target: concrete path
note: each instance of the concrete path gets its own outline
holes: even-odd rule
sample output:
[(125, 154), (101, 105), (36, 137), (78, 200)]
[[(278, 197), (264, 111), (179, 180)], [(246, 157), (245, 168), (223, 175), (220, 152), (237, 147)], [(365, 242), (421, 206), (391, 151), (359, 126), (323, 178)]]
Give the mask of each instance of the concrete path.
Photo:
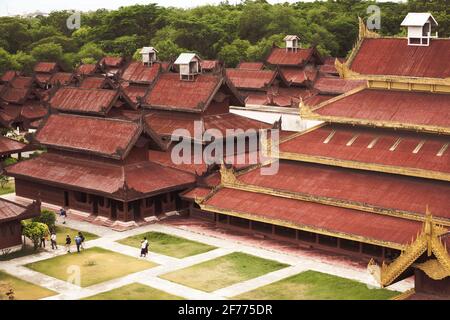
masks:
[[(113, 231), (105, 227), (68, 218), (64, 226), (98, 235), (99, 238), (86, 242), (85, 248), (99, 247), (133, 257), (139, 257), (139, 249), (121, 244), (115, 241), (150, 231), (157, 231), (212, 245), (218, 248), (208, 252), (180, 259), (150, 252), (147, 258), (141, 258), (158, 264), (158, 266), (84, 288), (47, 276), (29, 269), (24, 266), (29, 263), (47, 259), (66, 253), (63, 247), (53, 251), (50, 250), (29, 256), (18, 258), (0, 263), (0, 269), (22, 279), (57, 292), (57, 295), (44, 299), (51, 300), (81, 299), (133, 283), (141, 283), (186, 299), (226, 299), (255, 289), (307, 270), (313, 270), (363, 282), (369, 286), (377, 287), (375, 281), (365, 269), (336, 264), (332, 264), (322, 259), (309, 256), (290, 255), (276, 251), (253, 246), (234, 240), (218, 238), (213, 236), (162, 224), (153, 224), (122, 232)], [(164, 274), (232, 253), (233, 252), (242, 252), (263, 258), (274, 260), (287, 264), (288, 267), (245, 281), (209, 293), (198, 290), (160, 278), (159, 276)], [(413, 285), (411, 281), (401, 281), (388, 289), (403, 291), (410, 289)]]

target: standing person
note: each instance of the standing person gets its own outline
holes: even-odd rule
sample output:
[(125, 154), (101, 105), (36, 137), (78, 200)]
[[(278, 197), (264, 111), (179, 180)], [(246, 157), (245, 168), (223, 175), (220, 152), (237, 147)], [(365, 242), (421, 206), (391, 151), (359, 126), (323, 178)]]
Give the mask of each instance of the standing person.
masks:
[(56, 239), (57, 241), (56, 233), (53, 231), (50, 238), (51, 240), (51, 246), (53, 250), (58, 249)]
[(75, 240), (76, 245), (77, 249), (77, 252), (80, 253), (80, 248), (82, 241), (80, 236), (78, 235), (77, 235), (74, 240)]
[(43, 235), (41, 238), (40, 242), (40, 246), (41, 248), (45, 248), (46, 246), (46, 235)]
[(84, 249), (84, 245), (85, 239), (84, 235), (80, 232), (78, 232), (78, 236), (80, 237), (81, 241), (81, 246), (80, 244), (81, 249), (85, 250)]
[(66, 224), (67, 213), (64, 207), (60, 208), (60, 217), (63, 218), (63, 224)]
[(148, 242), (146, 237), (144, 237), (144, 239), (141, 243), (141, 252), (140, 257), (146, 257), (147, 253), (146, 250), (148, 250)]
[(67, 250), (68, 253), (70, 253), (71, 239), (69, 235), (67, 235), (66, 238), (65, 246)]

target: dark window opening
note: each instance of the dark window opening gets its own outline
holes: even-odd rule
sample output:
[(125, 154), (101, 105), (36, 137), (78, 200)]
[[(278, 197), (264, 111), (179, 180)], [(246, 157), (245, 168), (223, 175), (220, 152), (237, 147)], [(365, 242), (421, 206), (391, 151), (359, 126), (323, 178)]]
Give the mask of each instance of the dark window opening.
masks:
[(272, 232), (272, 225), (267, 223), (255, 221), (253, 221), (252, 224), (252, 230), (265, 233), (271, 234)]
[(323, 235), (319, 235), (319, 244), (332, 247), (337, 247), (337, 245), (338, 241), (336, 237), (329, 236)]
[(288, 238), (295, 239), (296, 237), (296, 230), (291, 228), (283, 227), (279, 226), (275, 226), (275, 233), (276, 235)]

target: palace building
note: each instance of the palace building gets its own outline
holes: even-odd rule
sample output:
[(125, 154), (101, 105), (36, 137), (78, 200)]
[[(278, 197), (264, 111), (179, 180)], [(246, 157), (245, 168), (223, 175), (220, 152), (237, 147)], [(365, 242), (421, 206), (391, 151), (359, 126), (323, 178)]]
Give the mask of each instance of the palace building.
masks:
[[(222, 165), (220, 185), (209, 192), (205, 188), (192, 195), (197, 201), (196, 216), (200, 210), (204, 218), (213, 221), (218, 225), (293, 242), (303, 246), (319, 248), (389, 263), (408, 252), (412, 241), (419, 239), (423, 225), (428, 218), (424, 211), (427, 205), (433, 214), (432, 223), (438, 225), (438, 237), (448, 233), (450, 225), (450, 137), (450, 59), (450, 39), (429, 38), (426, 45), (415, 45), (411, 39), (405, 38), (382, 37), (366, 29), (360, 21), (360, 36), (348, 60), (343, 63), (336, 59), (336, 68), (342, 79), (362, 81), (362, 85), (345, 93), (313, 106), (304, 101), (299, 104), (301, 118), (322, 121), (320, 125), (282, 139), (278, 151), (267, 144), (268, 153), (279, 151), (279, 171), (273, 176), (260, 174), (262, 165), (238, 171)], [(439, 253), (449, 258), (448, 250), (439, 249)]]

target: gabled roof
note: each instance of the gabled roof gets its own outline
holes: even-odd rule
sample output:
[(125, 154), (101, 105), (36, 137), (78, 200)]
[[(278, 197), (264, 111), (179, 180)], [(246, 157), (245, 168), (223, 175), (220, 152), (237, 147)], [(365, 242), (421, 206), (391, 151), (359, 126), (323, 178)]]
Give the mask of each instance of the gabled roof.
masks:
[(43, 145), (51, 148), (88, 153), (110, 158), (121, 159), (125, 158), (141, 134), (142, 130), (139, 124), (121, 120), (90, 117), (62, 114), (52, 114), (48, 118), (41, 126), (35, 137), (38, 142)]
[(107, 87), (111, 88), (115, 88), (113, 82), (109, 79), (103, 76), (92, 76), (90, 77), (86, 77), (82, 80), (81, 81), (79, 85), (79, 88), (88, 89), (106, 89)]
[(28, 205), (24, 205), (20, 204), (1, 198), (0, 199), (0, 223), (17, 220), (23, 220), (35, 217), (40, 215), (40, 202), (33, 202)]
[(140, 54), (148, 53), (157, 52), (159, 52), (153, 47), (144, 47), (140, 50)]
[(66, 85), (70, 83), (73, 79), (73, 77), (74, 77), (72, 73), (58, 72), (57, 72), (53, 74), (49, 80), (49, 83), (53, 85), (59, 84), (62, 85)]
[(233, 84), (237, 89), (260, 90), (267, 90), (273, 83), (277, 76), (277, 71), (269, 70), (258, 70), (238, 69), (226, 68), (226, 74), (228, 78)]
[(392, 90), (368, 88), (357, 88), (335, 98), (329, 100), (311, 109), (306, 106), (302, 106), (301, 112), (304, 117), (310, 119), (340, 123), (348, 123), (369, 126), (386, 127), (413, 130), (418, 130), (424, 132), (443, 133), (450, 134), (450, 94), (403, 90)]
[(145, 96), (150, 85), (134, 84), (124, 83), (126, 84), (122, 84), (122, 89), (123, 91), (129, 98), (133, 103), (140, 103), (140, 102)]
[(75, 74), (85, 76), (94, 74), (98, 69), (98, 65), (96, 64), (82, 64), (76, 69)]
[(221, 75), (211, 74), (201, 74), (196, 76), (193, 81), (186, 81), (180, 80), (179, 74), (173, 73), (162, 73), (154, 83), (144, 99), (143, 104), (148, 107), (156, 109), (161, 109), (194, 112), (202, 112), (208, 108), (215, 96), (222, 86), (228, 91), (232, 104), (243, 105), (243, 101), (234, 87), (227, 78)]
[(81, 113), (92, 114), (100, 114), (105, 115), (112, 107), (119, 97), (120, 94), (118, 90), (94, 89), (87, 89), (72, 87), (61, 87), (54, 94), (49, 101), (50, 107), (61, 111)]
[(317, 69), (313, 68), (305, 69), (306, 68), (290, 67), (281, 67), (280, 66), (279, 71), (287, 82), (291, 84), (300, 85), (305, 85), (310, 84), (315, 81), (318, 72)]
[(27, 88), (31, 87), (33, 83), (33, 79), (32, 77), (18, 76), (17, 76), (10, 81), (10, 86), (13, 88)]
[(126, 81), (135, 83), (150, 84), (154, 81), (160, 72), (161, 66), (159, 63), (155, 63), (151, 66), (146, 65), (139, 61), (133, 61), (127, 66), (122, 75), (121, 78)]
[(302, 66), (310, 61), (313, 56), (321, 65), (322, 59), (318, 51), (314, 48), (303, 49), (299, 48), (298, 50), (288, 50), (285, 48), (273, 47), (273, 48), (266, 61), (267, 63), (272, 65), (287, 66)]
[(8, 155), (23, 151), (27, 146), (27, 145), (21, 142), (8, 138), (4, 136), (0, 136), (0, 154), (1, 156)]
[(197, 54), (193, 53), (181, 53), (175, 61), (174, 64), (188, 64), (195, 58), (199, 60), (201, 60), (201, 59)]
[(61, 155), (53, 153), (45, 153), (35, 158), (20, 162), (7, 168), (8, 175), (28, 180), (43, 182), (60, 187), (70, 186), (71, 189), (102, 195), (123, 201), (130, 201), (166, 192), (172, 190), (178, 190), (190, 187), (195, 183), (195, 177), (191, 174), (179, 170), (168, 168), (150, 161), (145, 161), (127, 165), (116, 164)]
[(55, 62), (39, 62), (34, 66), (33, 71), (39, 73), (51, 73), (56, 72), (56, 71), (58, 68), (58, 64)]
[(217, 60), (201, 60), (200, 63), (201, 69), (204, 70), (212, 70), (218, 67), (219, 65), (219, 61)]
[(99, 63), (107, 67), (118, 67), (126, 60), (122, 57), (119, 57), (107, 56), (101, 59)]
[(442, 78), (450, 78), (450, 59), (441, 59), (450, 55), (450, 39), (432, 39), (428, 46), (409, 46), (406, 38), (364, 38), (354, 54), (354, 58), (351, 61), (349, 68), (354, 72), (365, 75), (379, 75), (413, 77)]
[(430, 20), (435, 24), (433, 25), (438, 25), (437, 21), (434, 18), (431, 14), (432, 13), (408, 13), (406, 17), (404, 19), (401, 24), (401, 26), (424, 26), (426, 22)]
[(239, 69), (256, 70), (262, 70), (264, 67), (264, 63), (262, 62), (240, 62), (237, 67)]

